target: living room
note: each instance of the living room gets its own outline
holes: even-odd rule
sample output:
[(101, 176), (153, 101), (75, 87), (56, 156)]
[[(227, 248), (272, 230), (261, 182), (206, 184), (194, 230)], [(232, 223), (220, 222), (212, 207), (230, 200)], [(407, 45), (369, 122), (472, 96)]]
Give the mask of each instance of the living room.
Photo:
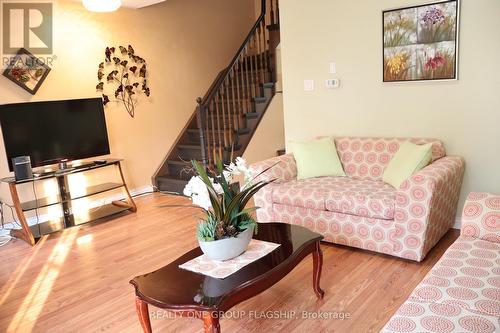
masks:
[(495, 332), (500, 330), (500, 176), (498, 172), (500, 140), (500, 71), (495, 56), (500, 50), (500, 3), (496, 0), (427, 1), (405, 0), (361, 1), (319, 0), (308, 3), (296, 0), (67, 0), (31, 2), (2, 0), (2, 73), (0, 80), (0, 123), (3, 134), (0, 146), (0, 194), (2, 222), (0, 232), (0, 331), (13, 332), (109, 331), (114, 332), (275, 332)]

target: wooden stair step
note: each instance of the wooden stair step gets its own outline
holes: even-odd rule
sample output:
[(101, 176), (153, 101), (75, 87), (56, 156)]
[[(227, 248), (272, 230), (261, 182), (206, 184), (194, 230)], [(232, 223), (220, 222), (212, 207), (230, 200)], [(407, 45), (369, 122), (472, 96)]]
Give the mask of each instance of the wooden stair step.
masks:
[(180, 144), (176, 146), (181, 149), (186, 149), (201, 150), (201, 149), (200, 145), (184, 144)]
[(245, 116), (248, 119), (254, 119), (259, 117), (259, 113), (255, 112), (248, 112), (250, 113), (246, 113)]
[(176, 193), (180, 195), (182, 195), (184, 188), (187, 184), (188, 180), (176, 178), (168, 175), (164, 175), (160, 176), (157, 176), (156, 178), (158, 185), (158, 189), (161, 191), (166, 191), (170, 193)]

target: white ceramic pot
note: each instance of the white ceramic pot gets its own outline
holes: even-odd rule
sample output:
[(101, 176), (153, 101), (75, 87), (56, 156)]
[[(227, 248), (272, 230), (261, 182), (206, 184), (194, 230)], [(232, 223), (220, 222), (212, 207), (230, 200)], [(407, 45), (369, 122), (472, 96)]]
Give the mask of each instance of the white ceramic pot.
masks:
[(219, 240), (206, 242), (198, 240), (201, 249), (205, 255), (209, 258), (213, 260), (223, 261), (231, 259), (236, 257), (240, 255), (245, 252), (252, 238), (254, 229), (253, 226), (240, 233), (235, 237), (227, 238)]

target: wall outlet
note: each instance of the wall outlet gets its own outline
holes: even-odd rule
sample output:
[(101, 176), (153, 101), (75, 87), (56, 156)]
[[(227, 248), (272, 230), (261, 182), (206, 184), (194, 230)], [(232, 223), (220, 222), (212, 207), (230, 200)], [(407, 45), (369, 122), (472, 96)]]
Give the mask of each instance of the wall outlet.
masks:
[(314, 80), (304, 80), (304, 91), (314, 91)]
[(326, 88), (331, 89), (335, 89), (340, 87), (340, 79), (327, 79), (325, 82), (325, 84)]

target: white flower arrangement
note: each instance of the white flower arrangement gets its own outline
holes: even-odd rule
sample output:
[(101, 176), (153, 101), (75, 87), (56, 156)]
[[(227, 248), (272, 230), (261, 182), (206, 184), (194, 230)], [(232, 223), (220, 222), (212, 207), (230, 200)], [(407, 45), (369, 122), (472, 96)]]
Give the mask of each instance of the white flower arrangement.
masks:
[[(203, 181), (200, 176), (193, 176), (183, 190), (184, 195), (191, 198), (193, 204), (201, 207), (207, 210), (211, 208), (211, 204), (209, 194), (206, 185)], [(243, 190), (252, 184), (253, 175), (250, 169), (248, 168), (247, 163), (243, 158), (237, 157), (235, 161), (226, 166), (223, 172), (224, 176), (228, 183), (232, 183), (236, 178), (242, 175), (244, 177), (242, 189)], [(209, 178), (214, 188), (218, 194), (222, 194), (223, 190), (220, 184), (214, 183), (214, 179)]]

